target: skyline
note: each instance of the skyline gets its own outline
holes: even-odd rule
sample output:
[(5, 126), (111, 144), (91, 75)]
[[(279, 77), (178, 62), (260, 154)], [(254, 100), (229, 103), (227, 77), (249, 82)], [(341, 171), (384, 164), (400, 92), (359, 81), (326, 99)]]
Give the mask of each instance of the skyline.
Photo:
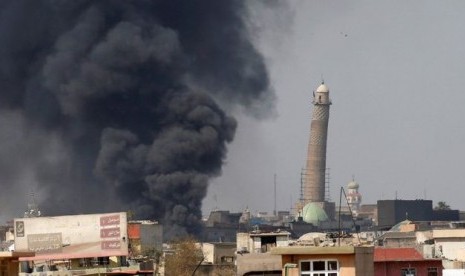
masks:
[[(256, 211), (273, 211), (273, 195), (260, 191), (272, 190), (273, 174), (277, 174), (278, 209), (289, 209), (299, 196), (300, 171), (304, 166), (310, 127), (311, 106), (309, 99), (323, 77), (329, 88), (333, 102), (329, 124), (327, 164), (331, 171), (331, 199), (337, 201), (340, 186), (345, 186), (355, 177), (363, 197), (362, 204), (375, 203), (379, 199), (430, 199), (435, 203), (445, 201), (454, 209), (465, 209), (459, 194), (463, 178), (461, 164), (465, 163), (465, 149), (462, 143), (465, 139), (465, 130), (461, 127), (465, 120), (463, 108), (465, 96), (461, 91), (465, 86), (465, 56), (461, 47), (465, 39), (465, 34), (459, 30), (465, 21), (459, 13), (465, 9), (465, 4), (457, 1), (442, 5), (433, 1), (404, 3), (400, 1), (375, 3), (364, 1), (345, 3), (332, 3), (313, 1), (291, 1), (288, 7), (294, 19), (286, 34), (278, 34), (271, 30), (265, 30), (258, 43), (267, 61), (271, 74), (271, 81), (277, 93), (278, 117), (264, 122), (242, 115), (238, 116), (239, 123), (236, 138), (230, 146), (222, 177), (213, 180), (203, 206), (204, 216), (215, 207), (215, 196), (223, 209), (239, 211), (246, 207)], [(265, 21), (270, 18), (265, 15), (261, 19)]]
[[(274, 211), (274, 174), (278, 193), (277, 210), (293, 208), (300, 195), (300, 174), (306, 163), (312, 108), (312, 93), (324, 79), (331, 92), (332, 105), (328, 132), (327, 165), (330, 170), (330, 198), (338, 203), (339, 189), (356, 177), (365, 204), (381, 199), (428, 199), (445, 202), (455, 209), (465, 210), (465, 203), (461, 200), (462, 166), (465, 162), (465, 130), (462, 126), (465, 119), (465, 56), (461, 46), (465, 41), (462, 13), (465, 3), (456, 1), (441, 5), (435, 2), (371, 2), (329, 3), (310, 0), (233, 2), (227, 5), (201, 1), (191, 9), (179, 1), (169, 5), (146, 1), (145, 8), (126, 1), (102, 4), (65, 2), (58, 6), (46, 1), (29, 4), (4, 0), (0, 26), (0, 35), (7, 43), (1, 44), (2, 68), (0, 72), (1, 99), (0, 169), (2, 220), (24, 212), (31, 191), (36, 194), (39, 207), (45, 212), (79, 213), (138, 208), (140, 212), (173, 222), (197, 224), (198, 218), (215, 208), (241, 212), (247, 205), (253, 211)], [(61, 22), (61, 28), (51, 28), (57, 20)], [(172, 16), (184, 11), (188, 17)], [(133, 16), (132, 11), (142, 16), (142, 21)], [(46, 21), (35, 20), (49, 14)], [(129, 36), (137, 38), (133, 40), (120, 39)]]

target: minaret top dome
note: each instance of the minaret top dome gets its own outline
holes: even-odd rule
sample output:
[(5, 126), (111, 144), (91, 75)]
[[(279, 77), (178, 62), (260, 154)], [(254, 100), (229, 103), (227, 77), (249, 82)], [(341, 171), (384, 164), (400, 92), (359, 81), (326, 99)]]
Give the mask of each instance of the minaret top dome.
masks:
[(359, 184), (356, 182), (354, 181), (356, 180), (351, 180), (353, 181), (349, 182), (348, 187), (350, 189), (355, 189), (359, 188)]
[(329, 89), (328, 88), (324, 83), (324, 81), (316, 90), (316, 92), (321, 93), (329, 93)]

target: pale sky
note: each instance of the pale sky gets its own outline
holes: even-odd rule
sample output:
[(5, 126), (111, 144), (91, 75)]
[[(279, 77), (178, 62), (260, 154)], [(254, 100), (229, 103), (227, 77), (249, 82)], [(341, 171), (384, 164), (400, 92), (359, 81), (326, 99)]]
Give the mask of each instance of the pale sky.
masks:
[(435, 205), (438, 201), (445, 201), (454, 209), (465, 210), (463, 198), (465, 154), (465, 16), (465, 1), (333, 1), (303, 0), (289, 2), (288, 12), (257, 11), (257, 21), (262, 28), (257, 37), (257, 45), (267, 59), (272, 83), (278, 97), (276, 118), (263, 121), (237, 114), (239, 125), (235, 140), (231, 144), (222, 176), (213, 180), (203, 206), (204, 216), (217, 206), (220, 210), (242, 211), (247, 205), (251, 211), (273, 211), (273, 175), (277, 174), (277, 209), (287, 211), (299, 196), (301, 169), (305, 164), (310, 125), (312, 91), (319, 85), (323, 76), (333, 102), (330, 113), (327, 164), (331, 172), (330, 188), (332, 200), (338, 202), (340, 186), (346, 186), (354, 174), (363, 198), (362, 204), (371, 204), (382, 199), (412, 199), (431, 199)]

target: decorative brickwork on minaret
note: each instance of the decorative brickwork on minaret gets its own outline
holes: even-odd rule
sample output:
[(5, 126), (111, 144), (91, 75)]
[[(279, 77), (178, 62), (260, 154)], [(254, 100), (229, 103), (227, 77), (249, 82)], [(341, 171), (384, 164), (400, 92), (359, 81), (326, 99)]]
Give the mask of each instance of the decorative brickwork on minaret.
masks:
[(306, 168), (306, 175), (303, 188), (303, 197), (304, 203), (313, 202), (321, 202), (325, 201), (325, 181), (326, 159), (327, 138), (328, 130), (329, 113), (330, 109), (331, 101), (329, 97), (329, 90), (323, 81), (322, 83), (313, 94), (313, 98), (312, 102), (313, 106), (313, 110), (310, 131)]

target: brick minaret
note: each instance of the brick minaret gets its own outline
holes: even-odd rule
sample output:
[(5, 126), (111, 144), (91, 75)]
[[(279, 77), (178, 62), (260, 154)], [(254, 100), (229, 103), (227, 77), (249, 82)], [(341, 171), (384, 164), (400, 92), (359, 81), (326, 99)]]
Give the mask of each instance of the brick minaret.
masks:
[(331, 102), (329, 95), (329, 88), (323, 83), (314, 91), (312, 103), (314, 105), (313, 110), (310, 131), (306, 168), (306, 175), (303, 187), (303, 196), (304, 204), (311, 202), (321, 202), (325, 201), (325, 181), (326, 159), (326, 152), (329, 114)]

